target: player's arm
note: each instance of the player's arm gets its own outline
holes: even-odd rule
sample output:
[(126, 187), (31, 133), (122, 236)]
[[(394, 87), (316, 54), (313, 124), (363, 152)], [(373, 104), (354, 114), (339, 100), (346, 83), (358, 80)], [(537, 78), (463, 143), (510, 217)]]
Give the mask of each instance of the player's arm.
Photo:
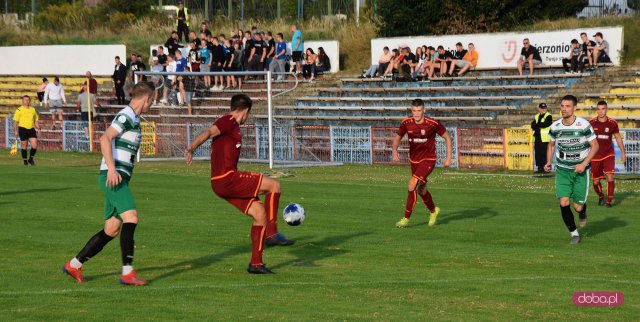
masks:
[(576, 166), (575, 171), (577, 173), (583, 173), (586, 168), (589, 164), (590, 162), (597, 153), (599, 149), (599, 145), (596, 138), (594, 137), (593, 139), (589, 141), (590, 147), (590, 151), (584, 161)]
[(77, 112), (81, 112), (81, 103), (79, 98), (76, 103), (76, 110)]
[(36, 112), (34, 124), (34, 128), (35, 128), (37, 132), (41, 132), (39, 121), (39, 116)]
[(448, 132), (445, 131), (443, 135), (441, 135), (445, 141), (446, 145), (446, 156), (443, 165), (445, 167), (449, 167), (451, 163), (452, 157), (452, 139)]
[(544, 167), (544, 171), (546, 172), (550, 172), (551, 171), (551, 167), (554, 156), (555, 144), (555, 140), (551, 137), (550, 140), (548, 144), (547, 153), (547, 161)]
[(614, 136), (616, 140), (618, 146), (621, 152), (621, 159), (622, 163), (626, 163), (626, 155), (625, 148), (623, 142), (619, 133), (615, 133)]
[(201, 145), (208, 140), (216, 137), (222, 133), (217, 126), (213, 125), (208, 129), (200, 134), (187, 148), (184, 153), (185, 157), (185, 160), (188, 165), (191, 165), (193, 152)]
[(120, 174), (116, 171), (114, 157), (113, 159), (112, 144), (113, 139), (117, 137), (120, 133), (114, 126), (110, 126), (101, 137), (100, 140), (101, 151), (108, 169), (107, 175), (106, 186), (111, 188), (112, 187), (116, 187), (122, 181)]
[(392, 146), (392, 152), (393, 162), (400, 162), (400, 158), (399, 156), (398, 149), (399, 147), (403, 136), (397, 135), (396, 136), (393, 141)]

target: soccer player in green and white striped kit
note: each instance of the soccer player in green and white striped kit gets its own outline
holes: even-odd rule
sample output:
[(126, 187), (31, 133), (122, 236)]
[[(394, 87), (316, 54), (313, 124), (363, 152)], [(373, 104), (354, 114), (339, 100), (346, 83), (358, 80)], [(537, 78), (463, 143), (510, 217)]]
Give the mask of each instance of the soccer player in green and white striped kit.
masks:
[(550, 172), (554, 153), (555, 142), (558, 143), (555, 155), (557, 163), (556, 180), (556, 195), (559, 200), (563, 220), (571, 234), (571, 244), (576, 244), (580, 242), (580, 238), (569, 202), (572, 198), (574, 209), (578, 212), (580, 227), (585, 227), (587, 220), (587, 207), (586, 202), (589, 188), (590, 172), (590, 162), (597, 152), (599, 148), (593, 128), (588, 121), (575, 115), (577, 100), (575, 96), (567, 95), (562, 98), (560, 106), (562, 117), (551, 125), (550, 132), (550, 143), (548, 147), (547, 162), (544, 168), (546, 172)]

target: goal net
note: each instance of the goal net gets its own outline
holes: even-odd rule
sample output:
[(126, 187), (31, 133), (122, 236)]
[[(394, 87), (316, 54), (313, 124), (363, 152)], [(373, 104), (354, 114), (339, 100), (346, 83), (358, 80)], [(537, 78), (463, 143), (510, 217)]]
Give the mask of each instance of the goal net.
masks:
[[(342, 163), (331, 162), (331, 145), (325, 140), (318, 140), (315, 132), (317, 127), (297, 123), (295, 120), (279, 120), (275, 112), (274, 103), (276, 98), (294, 90), (299, 83), (294, 73), (251, 72), (186, 72), (136, 72), (135, 82), (144, 81), (152, 82), (156, 89), (156, 100), (147, 115), (143, 115), (142, 133), (143, 137), (139, 160), (148, 161), (178, 160), (183, 158), (184, 150), (198, 135), (207, 129), (220, 117), (228, 113), (231, 96), (241, 93), (248, 95), (254, 103), (249, 118), (245, 124), (241, 125), (242, 139), (241, 161), (248, 162), (268, 163), (270, 168), (287, 167), (299, 167), (319, 165), (337, 165)], [(211, 154), (209, 141), (200, 146), (194, 153), (194, 160), (209, 160)]]

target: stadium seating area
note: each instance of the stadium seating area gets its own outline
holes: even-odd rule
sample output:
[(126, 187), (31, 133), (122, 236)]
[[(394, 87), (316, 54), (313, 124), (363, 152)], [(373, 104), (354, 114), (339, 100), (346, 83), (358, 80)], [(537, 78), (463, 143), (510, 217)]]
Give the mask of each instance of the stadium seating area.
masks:
[(613, 82), (608, 84), (609, 88), (608, 92), (604, 93), (589, 93), (585, 94), (585, 98), (583, 103), (579, 105), (580, 109), (578, 113), (582, 116), (589, 117), (595, 114), (593, 109), (595, 109), (598, 101), (603, 100), (607, 101), (609, 109), (608, 115), (618, 120), (619, 124), (621, 128), (637, 128), (640, 123), (640, 72), (636, 72), (636, 76), (632, 81), (620, 82)]

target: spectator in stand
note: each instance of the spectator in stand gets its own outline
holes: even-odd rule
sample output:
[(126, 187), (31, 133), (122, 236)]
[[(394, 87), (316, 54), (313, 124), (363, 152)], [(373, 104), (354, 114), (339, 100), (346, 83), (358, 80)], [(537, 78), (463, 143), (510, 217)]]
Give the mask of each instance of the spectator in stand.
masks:
[[(176, 75), (167, 75), (167, 81), (165, 81), (165, 87), (163, 93), (163, 100), (160, 102), (163, 104), (168, 104), (168, 96), (170, 91), (175, 90), (177, 82)], [(169, 54), (166, 68), (166, 72), (171, 73), (176, 72), (177, 68), (177, 64), (173, 57)]]
[(266, 54), (265, 45), (260, 34), (256, 32), (255, 36), (255, 40), (252, 41), (252, 45), (253, 47), (250, 54), (249, 59), (249, 66), (248, 70), (253, 71), (263, 71), (263, 65), (265, 58)]
[(404, 55), (401, 55), (399, 50), (397, 49), (393, 49), (392, 52), (392, 56), (389, 64), (385, 70), (380, 77), (384, 78), (388, 76), (386, 75), (393, 74), (393, 70), (397, 70), (398, 69), (400, 64), (404, 58)]
[(158, 57), (158, 64), (162, 66), (164, 71), (166, 70), (167, 60), (167, 56), (164, 52), (164, 50), (163, 46), (159, 46), (157, 50), (158, 50), (157, 59)]
[(196, 32), (190, 32), (189, 34), (189, 38), (188, 42), (191, 43), (192, 41), (195, 45), (196, 49), (198, 49), (199, 45), (200, 42), (199, 42), (197, 37), (195, 33)]
[[(276, 41), (274, 52), (274, 57), (269, 65), (269, 71), (277, 73), (285, 73), (285, 62), (287, 46), (283, 39), (283, 33), (278, 33), (276, 37), (277, 43)], [(280, 80), (284, 78), (283, 75), (277, 75), (276, 79)]]
[(412, 76), (413, 74), (416, 70), (420, 70), (421, 66), (422, 51), (422, 47), (416, 47), (416, 52), (413, 56), (410, 63), (411, 72)]
[[(436, 57), (431, 61), (430, 66), (429, 72), (427, 76), (430, 79), (436, 76), (442, 77), (447, 71), (447, 59), (451, 59), (453, 56), (449, 51), (445, 51), (443, 45), (439, 45), (436, 52), (438, 54), (433, 56)], [(439, 74), (435, 74), (435, 70), (439, 70)]]
[(175, 24), (177, 28), (178, 38), (181, 42), (183, 33), (185, 41), (188, 40), (190, 19), (190, 16), (188, 12), (188, 8), (185, 7), (182, 1), (178, 1), (178, 6), (176, 9)]
[[(229, 39), (224, 39), (224, 42), (221, 44), (223, 48), (224, 56), (224, 62), (222, 68), (225, 71), (229, 72), (234, 71), (232, 66), (232, 62), (234, 58), (234, 49)], [(226, 87), (231, 88), (234, 83), (233, 79), (234, 77), (233, 75), (229, 75), (225, 77), (226, 79)], [(224, 38), (224, 35), (221, 36)]]
[(597, 44), (593, 41), (588, 39), (587, 33), (583, 32), (580, 36), (581, 36), (581, 40), (583, 41), (582, 48), (582, 61), (581, 63), (585, 64), (587, 69), (591, 70), (595, 69), (595, 63), (593, 60), (593, 49), (596, 45)]
[[(92, 119), (96, 117), (96, 113), (95, 106), (100, 107), (96, 100), (96, 96), (92, 93), (87, 94), (86, 90), (87, 86), (85, 81), (82, 86), (80, 93), (77, 98), (76, 109), (81, 115), (81, 119), (84, 123), (89, 121), (89, 110), (91, 110)], [(83, 124), (83, 128), (85, 132), (85, 135), (89, 135), (87, 124)]]
[(115, 65), (114, 72), (112, 76), (113, 81), (118, 105), (122, 105), (125, 104), (124, 84), (126, 80), (127, 71), (127, 67), (121, 63), (119, 56), (115, 56)]
[(148, 65), (151, 66), (153, 65), (153, 58), (156, 58), (158, 54), (158, 53), (157, 49), (153, 49), (151, 53), (151, 57), (150, 55), (148, 62)]
[(523, 41), (523, 47), (521, 51), (521, 55), (517, 62), (517, 66), (520, 77), (523, 75), (523, 68), (528, 65), (530, 72), (530, 76), (533, 76), (534, 72), (534, 66), (540, 65), (542, 64), (542, 60), (537, 48), (531, 45), (529, 39), (525, 38)]
[(298, 29), (296, 25), (292, 25), (291, 30), (293, 34), (291, 45), (292, 49), (292, 58), (295, 64), (296, 68), (295, 73), (299, 75), (302, 71), (301, 64), (302, 56), (302, 52), (304, 49), (304, 40), (302, 32)]
[(211, 32), (208, 28), (206, 22), (202, 22), (200, 26), (200, 33), (203, 34), (207, 37), (213, 34)]
[[(176, 53), (176, 57), (175, 61), (176, 65), (176, 73), (180, 73), (185, 71), (185, 67), (188, 67), (188, 63), (187, 59), (183, 57), (181, 51), (177, 51)], [(182, 86), (181, 88), (181, 82), (182, 78), (176, 76), (175, 80), (176, 80), (174, 84), (176, 89), (179, 91), (178, 98), (178, 103), (181, 107), (185, 101), (185, 94), (183, 88)]]
[[(478, 58), (478, 54), (473, 43), (469, 43), (468, 48), (469, 48), (461, 60), (455, 60), (451, 66), (449, 72), (453, 77), (461, 76), (465, 73), (471, 68), (475, 68), (477, 64)], [(459, 73), (454, 73), (455, 66), (461, 69), (457, 72)]]
[(417, 47), (416, 50), (416, 58), (417, 62), (415, 62), (415, 66), (413, 68), (412, 77), (413, 79), (417, 79), (418, 75), (422, 73), (424, 74), (424, 71), (427, 67), (429, 60), (430, 56), (428, 51), (428, 47), (424, 50), (423, 51), (423, 47)]
[[(157, 98), (161, 96), (157, 95), (159, 94), (159, 87), (161, 86), (162, 82), (164, 79), (162, 75), (155, 75), (151, 77), (151, 82), (154, 84), (155, 92), (154, 100), (153, 105), (157, 105)], [(153, 57), (153, 61), (151, 67), (151, 71), (154, 72), (163, 72), (164, 70), (164, 66), (162, 66), (159, 62), (159, 58), (157, 57)]]
[[(211, 51), (208, 49), (206, 40), (201, 40), (201, 44), (199, 52), (200, 61), (200, 65), (199, 67), (201, 72), (210, 72), (212, 63), (211, 56)], [(211, 85), (211, 76), (204, 76), (204, 85), (205, 89), (209, 89)]]
[(580, 63), (582, 52), (580, 45), (577, 39), (573, 39), (571, 42), (571, 49), (567, 58), (563, 58), (562, 63), (566, 74), (570, 74), (578, 72), (582, 73), (582, 64)]
[[(247, 31), (243, 40), (243, 55), (244, 53), (243, 61), (243, 69), (246, 71), (250, 70), (249, 61), (251, 60), (249, 59), (252, 55), (252, 52), (254, 52), (253, 48), (254, 44), (254, 40), (252, 39), (251, 32)], [(245, 76), (245, 81), (248, 77), (249, 76)]]
[[(184, 99), (184, 103), (187, 105), (187, 109), (188, 115), (192, 115), (192, 106), (191, 102), (195, 91), (195, 81), (193, 76), (182, 75), (178, 77), (179, 81), (179, 86), (180, 92)], [(191, 72), (189, 67), (185, 65), (184, 70), (185, 73)]]
[(399, 63), (400, 68), (398, 70), (399, 74), (399, 78), (405, 81), (409, 80), (411, 77), (411, 64), (414, 60), (416, 55), (412, 53), (410, 47), (406, 46), (402, 49), (404, 57), (404, 58), (400, 64)]
[(323, 47), (319, 47), (318, 49), (318, 53), (315, 66), (315, 72), (316, 74), (320, 72), (321, 73), (327, 72), (331, 70), (331, 64), (330, 59), (326, 53)]
[[(240, 41), (235, 41), (233, 44), (234, 49), (233, 53), (232, 66), (232, 70), (235, 71), (241, 71), (242, 69), (242, 63), (243, 57), (241, 49), (241, 45)], [(233, 87), (237, 88), (238, 89), (242, 89), (242, 77), (238, 76), (234, 77), (233, 78)]]
[(609, 54), (609, 45), (607, 41), (603, 39), (603, 36), (601, 32), (597, 32), (594, 36), (595, 38), (596, 44), (593, 48), (593, 56), (592, 60), (596, 63), (593, 65), (597, 65), (597, 63), (612, 63)]
[(168, 55), (175, 56), (175, 52), (179, 50), (180, 48), (184, 48), (178, 42), (178, 35), (177, 31), (172, 31), (171, 35), (167, 40), (165, 43), (165, 47), (166, 47), (168, 51)]
[[(224, 52), (221, 45), (220, 45), (217, 37), (213, 37), (212, 63), (212, 67), (211, 72), (222, 72), (222, 66), (224, 62)], [(223, 80), (223, 76), (214, 76), (214, 84), (211, 89), (212, 91), (219, 90), (224, 90)]]
[(54, 123), (54, 128), (58, 123), (55, 118), (55, 114), (58, 113), (58, 120), (61, 127), (63, 120), (63, 108), (67, 103), (64, 91), (64, 87), (60, 82), (59, 78), (56, 76), (53, 83), (50, 83), (46, 86), (45, 91), (44, 99), (45, 107), (50, 109), (52, 120)]
[(191, 41), (189, 44), (189, 48), (190, 48), (188, 55), (188, 62), (190, 66), (191, 71), (195, 72), (199, 72), (200, 70), (200, 52), (198, 48), (198, 46), (196, 46), (195, 42)]
[(368, 70), (363, 73), (359, 78), (369, 78), (376, 77), (377, 74), (382, 75), (386, 69), (391, 59), (391, 55), (388, 47), (386, 45), (383, 49), (383, 52), (379, 58), (378, 64), (374, 64), (370, 66)]
[(252, 39), (256, 40), (255, 35), (258, 34), (258, 30), (257, 26), (252, 26), (251, 31), (251, 33)]
[(315, 72), (315, 62), (317, 58), (317, 53), (316, 55), (312, 48), (308, 48), (304, 57), (305, 62), (303, 66), (303, 77), (307, 79), (310, 75), (310, 81), (313, 81)]
[[(89, 70), (85, 73), (85, 77), (89, 80), (89, 90), (91, 94), (97, 95), (97, 91), (98, 85), (97, 80), (93, 78), (92, 74)], [(84, 85), (81, 90), (82, 91), (84, 91)]]
[(43, 78), (42, 79), (42, 84), (38, 87), (37, 92), (37, 97), (41, 104), (43, 104), (44, 100), (44, 97), (45, 89), (49, 82), (47, 78), (45, 77)]
[(454, 70), (456, 66), (456, 61), (461, 60), (463, 60), (463, 57), (467, 54), (467, 50), (464, 49), (462, 44), (463, 43), (460, 42), (456, 43), (456, 50), (452, 58), (448, 61), (449, 63), (449, 69), (444, 71), (446, 72), (445, 77), (452, 77), (452, 72), (449, 72), (449, 70)]
[(266, 57), (264, 67), (266, 69), (268, 69), (272, 62), (274, 58), (276, 49), (275, 47), (276, 43), (271, 31), (267, 31), (265, 38), (266, 48)]

